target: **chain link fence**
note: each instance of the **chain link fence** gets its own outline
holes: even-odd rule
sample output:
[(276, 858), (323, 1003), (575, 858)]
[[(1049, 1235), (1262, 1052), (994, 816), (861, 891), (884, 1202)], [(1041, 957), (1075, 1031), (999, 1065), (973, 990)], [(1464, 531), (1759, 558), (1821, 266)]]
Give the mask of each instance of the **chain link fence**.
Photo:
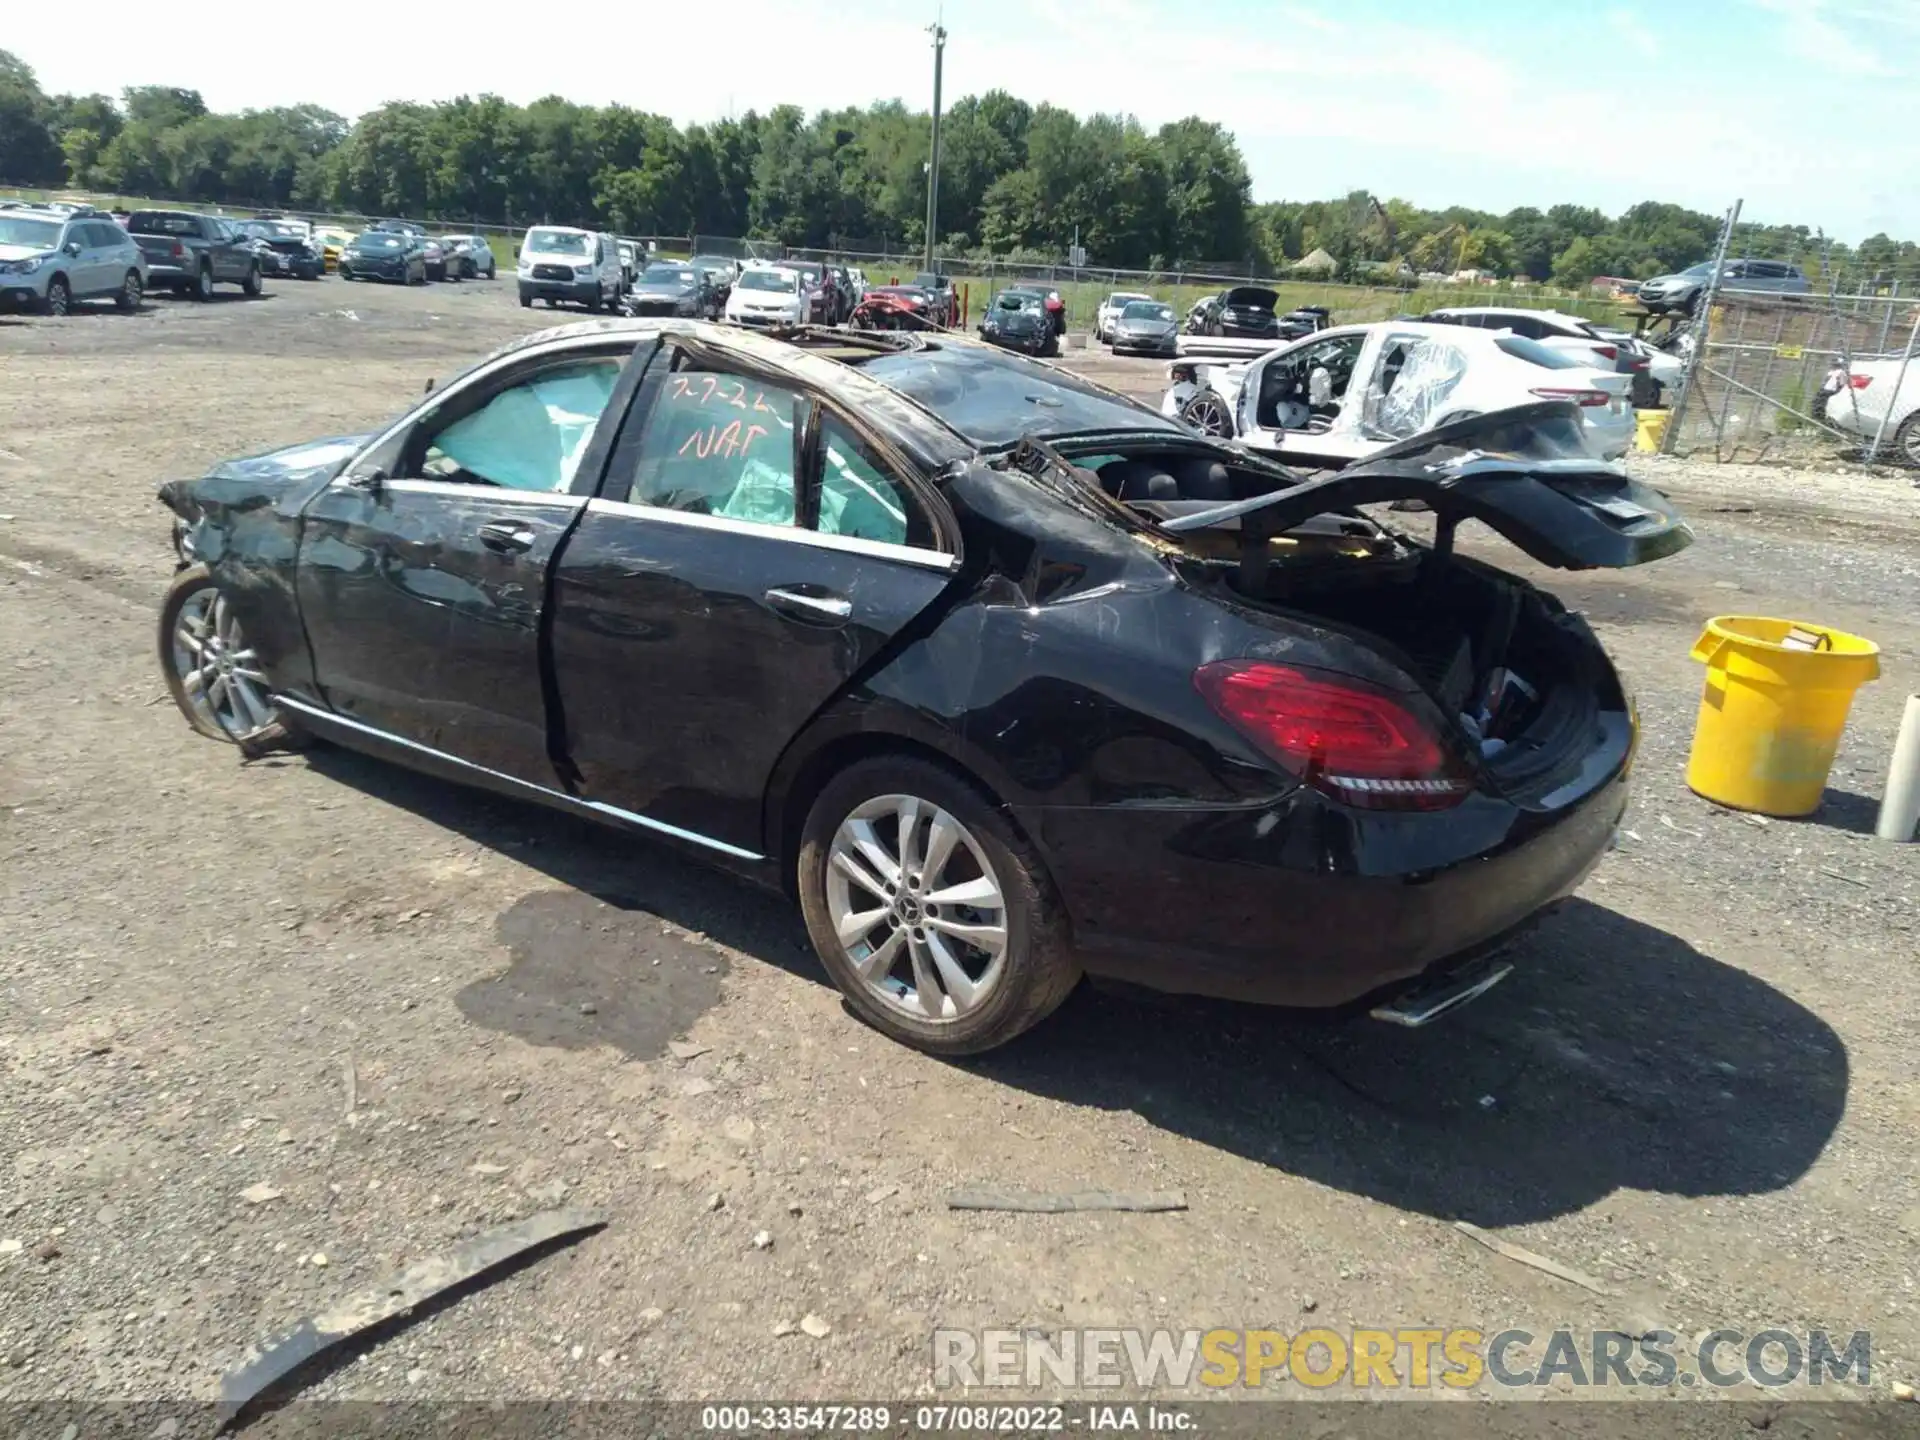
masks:
[(1685, 367), (1662, 446), (1670, 453), (1729, 461), (1779, 460), (1803, 463), (1833, 459), (1920, 464), (1920, 368), (1914, 346), (1920, 335), (1920, 255), (1910, 246), (1839, 246), (1817, 234), (1784, 244), (1779, 230), (1740, 221), (1738, 203), (1728, 213), (1715, 251), (1694, 291), (1662, 295), (1663, 311), (1639, 318), (1644, 336), (1684, 359)]

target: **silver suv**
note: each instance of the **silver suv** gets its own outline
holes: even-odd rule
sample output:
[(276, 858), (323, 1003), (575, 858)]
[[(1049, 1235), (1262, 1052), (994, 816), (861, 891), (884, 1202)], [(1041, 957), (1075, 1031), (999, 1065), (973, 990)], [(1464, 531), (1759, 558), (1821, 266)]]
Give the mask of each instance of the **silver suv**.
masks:
[[(1734, 292), (1760, 292), (1807, 294), (1811, 288), (1805, 274), (1797, 267), (1783, 261), (1744, 259), (1728, 260), (1721, 276), (1720, 290)], [(1639, 286), (1637, 296), (1642, 307), (1655, 314), (1672, 311), (1692, 313), (1703, 296), (1713, 268), (1712, 262), (1702, 262), (1683, 271), (1650, 279)]]
[(68, 315), (75, 301), (111, 297), (124, 312), (139, 309), (149, 272), (137, 243), (108, 215), (93, 210), (67, 213), (51, 209), (20, 208), (0, 212), (0, 308), (19, 306), (58, 316)]

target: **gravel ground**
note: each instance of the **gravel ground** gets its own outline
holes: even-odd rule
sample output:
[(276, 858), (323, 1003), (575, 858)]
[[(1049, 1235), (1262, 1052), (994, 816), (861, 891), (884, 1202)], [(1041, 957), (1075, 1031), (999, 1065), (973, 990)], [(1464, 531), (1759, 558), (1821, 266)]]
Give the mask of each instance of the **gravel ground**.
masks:
[[(1639, 693), (1646, 735), (1631, 831), (1580, 895), (1533, 936), (1511, 981), (1427, 1032), (1081, 991), (1041, 1030), (978, 1062), (949, 1064), (889, 1045), (844, 1013), (785, 907), (654, 847), (328, 750), (243, 764), (178, 721), (154, 667), (153, 615), (171, 567), (153, 484), (227, 455), (365, 426), (530, 324), (501, 285), (382, 290), (330, 280), (204, 306), (156, 301), (141, 315), (1, 322), (0, 614), (0, 1399), (207, 1397), (246, 1349), (330, 1300), (503, 1219), (564, 1203), (605, 1208), (609, 1228), (348, 1355), (305, 1393), (344, 1398), (922, 1396), (932, 1327), (1473, 1325), (1873, 1332), (1873, 1392), (1920, 1378), (1920, 1110), (1911, 1021), (1920, 1002), (1920, 850), (1870, 838), (1899, 708), (1920, 685), (1920, 494), (1902, 479), (1674, 463), (1646, 467), (1693, 517), (1700, 543), (1644, 572), (1549, 577), (1598, 627)], [(1824, 809), (1812, 821), (1756, 824), (1692, 796), (1681, 780), (1701, 679), (1687, 652), (1708, 614), (1783, 613), (1865, 632), (1883, 645), (1885, 678), (1861, 692)], [(1183, 1214), (1028, 1216), (949, 1213), (941, 1197), (964, 1183), (1185, 1191)], [(1605, 1297), (1489, 1252), (1451, 1227), (1465, 1218), (1603, 1281)], [(1069, 362), (1151, 394), (1161, 367), (1082, 353)], [(1492, 541), (1469, 547), (1535, 572)]]

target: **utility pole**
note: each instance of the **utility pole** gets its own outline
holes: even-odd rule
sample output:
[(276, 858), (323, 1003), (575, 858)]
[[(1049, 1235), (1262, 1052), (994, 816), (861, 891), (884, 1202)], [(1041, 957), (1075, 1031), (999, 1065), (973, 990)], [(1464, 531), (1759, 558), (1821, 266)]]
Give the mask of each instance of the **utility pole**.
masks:
[(935, 54), (930, 157), (928, 168), (928, 195), (926, 229), (925, 268), (930, 272), (935, 271), (935, 260), (940, 153), (941, 92), (944, 46), (947, 34), (941, 22), (937, 21), (928, 29), (932, 36)]

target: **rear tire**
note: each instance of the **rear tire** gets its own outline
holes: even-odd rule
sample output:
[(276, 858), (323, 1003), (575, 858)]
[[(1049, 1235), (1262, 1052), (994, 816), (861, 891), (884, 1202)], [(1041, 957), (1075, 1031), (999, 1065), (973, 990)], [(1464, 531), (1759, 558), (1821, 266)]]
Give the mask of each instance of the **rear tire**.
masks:
[(140, 309), (144, 294), (144, 288), (137, 270), (130, 270), (125, 277), (120, 291), (116, 298), (116, 306), (124, 313), (135, 313)]
[(1920, 468), (1920, 411), (1915, 411), (1903, 420), (1894, 432), (1893, 441), (1893, 451), (1895, 462), (1910, 468)]
[(1219, 438), (1232, 438), (1234, 433), (1233, 419), (1221, 397), (1209, 388), (1190, 398), (1182, 409), (1180, 418), (1205, 434)]
[[(810, 809), (796, 861), (797, 888), (811, 940), (850, 1008), (884, 1035), (929, 1053), (952, 1056), (980, 1053), (1002, 1045), (1041, 1021), (1064, 1000), (1081, 978), (1063, 908), (1038, 855), (993, 802), (937, 764), (903, 756), (884, 756), (854, 764), (828, 782)], [(843, 868), (844, 861), (897, 890), (895, 902)], [(907, 854), (901, 855), (899, 816), (914, 813)], [(960, 901), (938, 899), (962, 890), (970, 892)]]
[(214, 293), (214, 281), (210, 265), (202, 264), (197, 272), (191, 293), (194, 300), (202, 302), (211, 301)]

